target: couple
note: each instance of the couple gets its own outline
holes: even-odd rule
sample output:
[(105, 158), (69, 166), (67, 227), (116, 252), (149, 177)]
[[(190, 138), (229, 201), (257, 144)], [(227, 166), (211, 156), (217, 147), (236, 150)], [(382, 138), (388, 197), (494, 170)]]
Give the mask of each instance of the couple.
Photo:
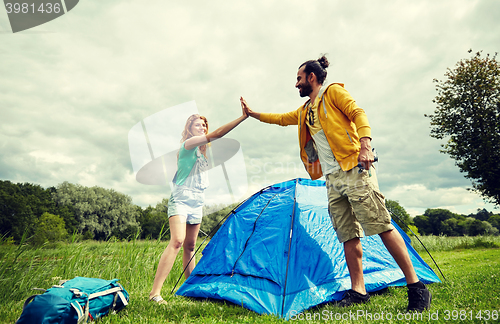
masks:
[(206, 172), (201, 172), (207, 168), (206, 144), (225, 135), (249, 116), (264, 122), (283, 126), (298, 125), (300, 156), (307, 171), (313, 180), (325, 176), (328, 195), (328, 208), (331, 220), (339, 240), (344, 246), (344, 253), (351, 280), (351, 289), (346, 292), (338, 305), (347, 306), (368, 302), (370, 297), (365, 289), (362, 264), (362, 249), (360, 237), (378, 234), (406, 277), (408, 291), (408, 311), (423, 311), (430, 308), (431, 294), (426, 287), (417, 277), (403, 239), (391, 223), (391, 218), (385, 206), (384, 197), (380, 192), (375, 172), (370, 171), (374, 158), (371, 147), (371, 129), (366, 115), (340, 83), (334, 83), (324, 87), (329, 61), (323, 56), (317, 60), (310, 60), (300, 65), (297, 75), (296, 87), (301, 97), (309, 97), (305, 104), (296, 110), (283, 114), (259, 113), (252, 110), (241, 97), (242, 116), (209, 134), (207, 119), (195, 114), (188, 119), (182, 137), (178, 161), (178, 173), (174, 180), (175, 186), (169, 202), (168, 210), (171, 233), (171, 239), (160, 260), (149, 299), (158, 303), (165, 303), (160, 294), (163, 283), (171, 269), (178, 251), (183, 247), (183, 266), (188, 266), (185, 273), (186, 279), (194, 268), (194, 262), (188, 265), (193, 253), (202, 215), (203, 191), (207, 186)]

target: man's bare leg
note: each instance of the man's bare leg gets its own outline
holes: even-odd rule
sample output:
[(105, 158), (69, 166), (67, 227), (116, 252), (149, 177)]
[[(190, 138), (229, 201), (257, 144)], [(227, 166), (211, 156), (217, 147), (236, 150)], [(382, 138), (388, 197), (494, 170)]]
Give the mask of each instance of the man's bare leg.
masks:
[(362, 246), (359, 238), (355, 238), (348, 241), (344, 242), (344, 251), (345, 257), (351, 280), (351, 289), (361, 294), (366, 294), (366, 291), (364, 282), (362, 262)]
[(418, 282), (419, 280), (416, 274), (410, 259), (405, 243), (403, 239), (397, 230), (389, 230), (391, 231), (384, 232), (379, 235), (389, 252), (393, 257), (405, 276), (407, 284), (412, 284)]

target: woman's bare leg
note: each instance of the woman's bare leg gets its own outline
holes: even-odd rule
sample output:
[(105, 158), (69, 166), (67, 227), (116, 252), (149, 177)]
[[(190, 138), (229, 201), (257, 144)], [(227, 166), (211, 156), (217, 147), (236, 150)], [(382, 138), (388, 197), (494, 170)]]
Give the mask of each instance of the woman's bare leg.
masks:
[(176, 215), (169, 218), (171, 238), (160, 259), (156, 273), (152, 289), (150, 293), (150, 297), (156, 296), (161, 294), (161, 289), (165, 280), (170, 272), (180, 249), (183, 245), (186, 237), (186, 227), (185, 218)]
[[(194, 255), (196, 244), (197, 239), (200, 227), (200, 224), (186, 224), (186, 235), (183, 246), (183, 269), (186, 269), (184, 274), (186, 279), (189, 277), (195, 266), (195, 260)], [(188, 265), (187, 270), (186, 268), (187, 264)], [(188, 264), (189, 261), (189, 266)]]

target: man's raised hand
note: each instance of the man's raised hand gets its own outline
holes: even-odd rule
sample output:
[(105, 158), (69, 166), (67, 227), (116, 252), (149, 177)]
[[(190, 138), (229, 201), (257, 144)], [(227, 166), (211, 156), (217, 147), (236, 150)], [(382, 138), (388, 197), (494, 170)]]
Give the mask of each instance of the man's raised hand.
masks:
[(255, 112), (252, 110), (251, 110), (246, 101), (243, 97), (240, 97), (240, 100), (242, 108), (246, 114), (247, 115), (257, 119), (261, 118), (260, 117), (260, 113)]

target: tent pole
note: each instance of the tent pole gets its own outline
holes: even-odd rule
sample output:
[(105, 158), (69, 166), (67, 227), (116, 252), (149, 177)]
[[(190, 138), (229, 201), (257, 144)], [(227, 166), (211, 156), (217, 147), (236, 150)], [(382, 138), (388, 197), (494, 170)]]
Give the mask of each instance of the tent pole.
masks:
[(437, 268), (441, 274), (444, 280), (446, 281), (446, 278), (439, 267), (434, 259), (426, 247), (423, 243), (419, 238), (411, 229), (401, 218), (391, 211), (392, 210), (387, 209), (390, 213), (390, 214), (398, 219), (401, 223), (405, 225), (405, 226), (414, 236), (418, 240), (430, 257)]
[(296, 180), (295, 186), (294, 197), (294, 201), (292, 213), (290, 232), (289, 239), (287, 262), (285, 274), (285, 279), (283, 295), (281, 316), (283, 319), (284, 315), (284, 311), (286, 294), (287, 282), (289, 265), (291, 250), (291, 246), (293, 231), (295, 212), (296, 201), (297, 191), (298, 179), (294, 179)]

